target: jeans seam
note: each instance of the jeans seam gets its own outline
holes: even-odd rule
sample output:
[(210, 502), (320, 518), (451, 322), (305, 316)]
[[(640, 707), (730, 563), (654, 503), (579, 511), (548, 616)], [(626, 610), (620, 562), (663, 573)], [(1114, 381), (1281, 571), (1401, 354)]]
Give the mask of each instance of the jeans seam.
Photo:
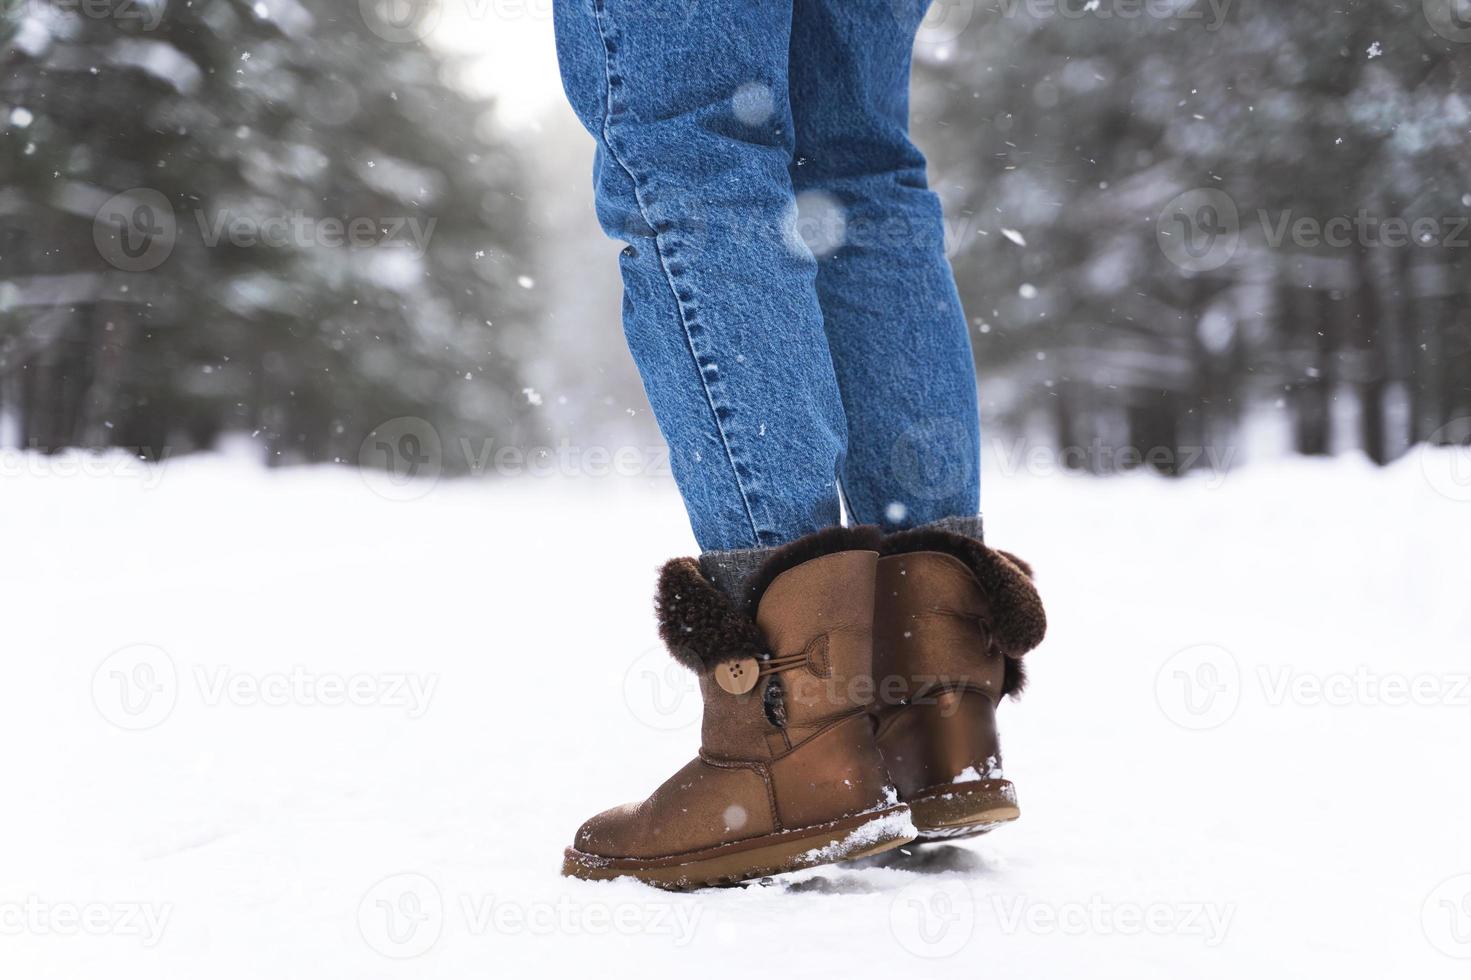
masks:
[(718, 434), (751, 529), (755, 545), (759, 547), (764, 543), (755, 515), (750, 494), (745, 485), (718, 408), (691, 330), (690, 317), (664, 247), (663, 236), (645, 203), (639, 179), (634, 169), (614, 144), (612, 131), (614, 108), (613, 77), (615, 52), (611, 49), (604, 0), (592, 0), (594, 19), (603, 49), (605, 100), (601, 132), (610, 156), (629, 178), (640, 215), (653, 233), (655, 253), (673, 296), (683, 333), (710, 410), (715, 429)]

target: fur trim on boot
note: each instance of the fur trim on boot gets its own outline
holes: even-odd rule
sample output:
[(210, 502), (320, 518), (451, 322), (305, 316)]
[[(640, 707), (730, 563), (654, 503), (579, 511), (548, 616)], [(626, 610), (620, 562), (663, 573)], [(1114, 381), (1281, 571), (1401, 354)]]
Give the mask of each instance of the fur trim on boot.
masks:
[(768, 659), (770, 654), (758, 628), (752, 619), (736, 609), (729, 599), (701, 573), (697, 559), (677, 558), (665, 564), (660, 572), (655, 603), (660, 636), (674, 660), (697, 674), (714, 668), (724, 661), (746, 658)]

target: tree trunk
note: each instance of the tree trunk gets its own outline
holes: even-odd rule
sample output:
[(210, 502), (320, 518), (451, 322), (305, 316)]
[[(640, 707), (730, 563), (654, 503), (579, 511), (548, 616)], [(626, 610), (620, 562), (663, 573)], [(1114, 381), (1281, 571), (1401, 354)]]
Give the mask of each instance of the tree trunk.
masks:
[(1389, 341), (1383, 333), (1386, 327), (1379, 299), (1374, 264), (1368, 249), (1360, 249), (1356, 254), (1354, 264), (1356, 323), (1362, 375), (1359, 379), (1360, 423), (1361, 442), (1365, 453), (1375, 463), (1382, 466), (1389, 461), (1389, 450), (1385, 422), (1385, 398), (1389, 368), (1387, 356)]

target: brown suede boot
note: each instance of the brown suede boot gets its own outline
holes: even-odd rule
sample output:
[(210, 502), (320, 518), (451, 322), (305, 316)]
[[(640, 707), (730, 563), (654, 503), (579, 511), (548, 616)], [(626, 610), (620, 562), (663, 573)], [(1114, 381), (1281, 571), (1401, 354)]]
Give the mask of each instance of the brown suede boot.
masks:
[(661, 572), (658, 601), (660, 632), (675, 659), (698, 673), (705, 706), (700, 754), (641, 803), (608, 810), (583, 824), (565, 855), (563, 873), (590, 880), (630, 876), (661, 887), (684, 888), (731, 882), (874, 854), (909, 842), (915, 835), (908, 807), (899, 801), (875, 743), (870, 716), (873, 602), (879, 535), (872, 530), (834, 528), (800, 540), (775, 553), (757, 573), (752, 591), (754, 618), (734, 605), (702, 575), (694, 559), (672, 560)]
[(875, 622), (875, 714), (880, 750), (903, 800), (910, 804), (921, 842), (978, 835), (1020, 817), (1014, 785), (1004, 777), (995, 712), (1002, 696), (1019, 694), (1024, 684), (1021, 656), (1041, 642), (1046, 628), (1045, 614), (1026, 562), (967, 537), (939, 530), (920, 529), (890, 535), (882, 542), (877, 580)]

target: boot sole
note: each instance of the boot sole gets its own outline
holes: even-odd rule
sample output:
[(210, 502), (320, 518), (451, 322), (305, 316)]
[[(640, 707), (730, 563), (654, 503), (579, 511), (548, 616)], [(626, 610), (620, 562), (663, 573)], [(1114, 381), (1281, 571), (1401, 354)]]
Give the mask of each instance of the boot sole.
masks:
[(679, 855), (651, 859), (601, 857), (566, 848), (562, 875), (588, 880), (609, 880), (627, 876), (660, 888), (680, 890), (727, 884), (870, 856), (910, 843), (918, 836), (908, 805), (900, 806), (811, 827), (800, 828)]
[(1005, 779), (991, 779), (932, 788), (908, 800), (919, 835), (916, 842), (923, 843), (959, 839), (981, 835), (1021, 817), (1013, 784)]

